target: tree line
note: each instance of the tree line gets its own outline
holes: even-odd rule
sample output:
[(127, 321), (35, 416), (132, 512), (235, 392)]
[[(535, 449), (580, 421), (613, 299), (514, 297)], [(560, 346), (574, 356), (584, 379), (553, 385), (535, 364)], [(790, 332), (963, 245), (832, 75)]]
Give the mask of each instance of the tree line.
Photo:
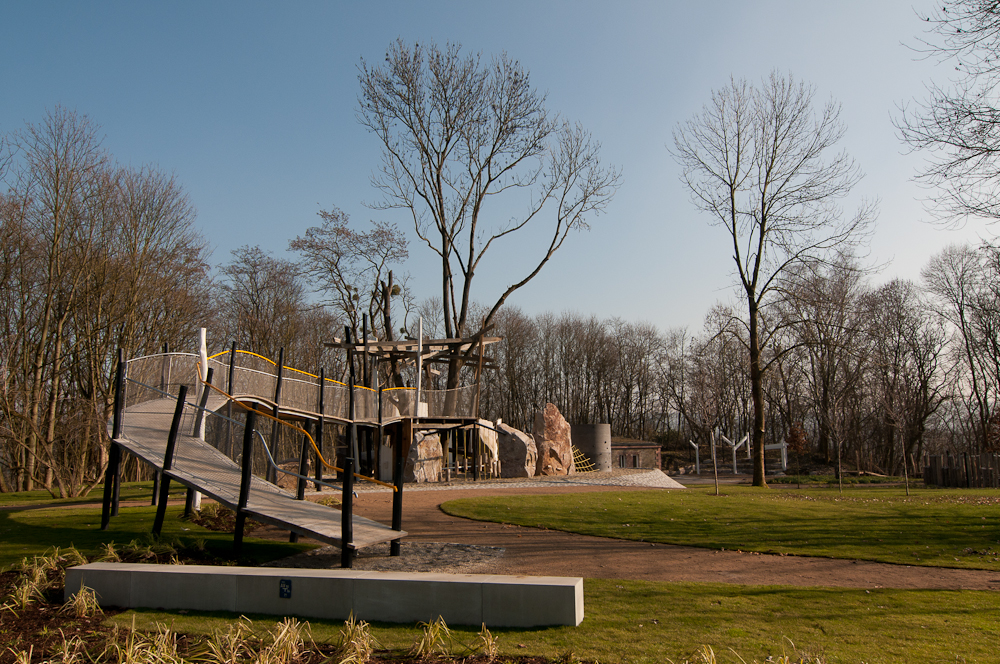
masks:
[[(894, 474), (919, 470), (923, 453), (1000, 451), (1000, 249), (987, 244), (948, 246), (925, 266), (920, 282), (896, 279), (877, 285), (851, 256), (801, 266), (785, 275), (774, 288), (775, 295), (760, 311), (763, 362), (769, 366), (763, 385), (765, 444), (787, 443), (793, 448), (875, 472)], [(512, 307), (498, 315), (497, 333), (505, 339), (494, 349), (496, 371), (484, 387), (483, 408), (516, 426), (530, 428), (535, 410), (551, 401), (574, 423), (610, 422), (614, 436), (657, 440), (684, 449), (691, 440), (706, 450), (713, 433), (735, 440), (750, 432), (754, 418), (749, 368), (749, 322), (736, 308), (718, 303), (706, 316), (701, 330), (674, 329), (663, 331), (650, 324), (569, 313), (529, 316)]]
[[(286, 364), (341, 379), (347, 371), (342, 353), (325, 349), (324, 342), (343, 335), (415, 336), (419, 316), (429, 337), (447, 332), (435, 297), (416, 304), (404, 277), (392, 276), (408, 255), (405, 238), (394, 226), (372, 222), (362, 231), (336, 208), (320, 213), (320, 223), (289, 243), (297, 259), (276, 257), (258, 247), (240, 247), (213, 276), (205, 244), (195, 228), (193, 208), (176, 180), (150, 166), (122, 167), (102, 148), (96, 124), (83, 116), (58, 108), (42, 121), (5, 137), (4, 189), (0, 204), (0, 248), (3, 393), (0, 426), (0, 491), (45, 487), (58, 495), (76, 495), (98, 483), (105, 461), (111, 380), (117, 347), (129, 358), (164, 349), (193, 351), (198, 327), (206, 326), (219, 349), (232, 343), (275, 359), (283, 350)], [(1000, 248), (986, 244), (947, 247), (929, 262), (919, 283), (895, 280), (878, 286), (851, 255), (800, 264), (782, 274), (758, 312), (762, 362), (769, 367), (763, 385), (766, 444), (785, 441), (833, 460), (838, 455), (869, 470), (890, 473), (916, 468), (923, 452), (996, 451), (1000, 443)], [(700, 331), (661, 330), (650, 324), (574, 313), (528, 315), (509, 304), (495, 311), (493, 332), (504, 340), (488, 349), (493, 364), (482, 385), (481, 414), (529, 430), (536, 410), (551, 401), (574, 423), (610, 422), (615, 436), (706, 445), (713, 431), (737, 438), (753, 426), (752, 396), (748, 368), (750, 323), (736, 308), (719, 304), (710, 310)], [(425, 385), (446, 388), (447, 375), (428, 376)], [(484, 318), (488, 308), (471, 303), (470, 316)]]
[[(875, 220), (875, 206), (865, 202), (848, 215), (840, 207), (862, 176), (854, 162), (837, 148), (845, 130), (833, 101), (814, 109), (815, 88), (776, 72), (757, 84), (733, 79), (675, 131), (671, 151), (693, 202), (722, 232), (741, 306), (715, 305), (697, 333), (577, 314), (526, 316), (507, 300), (540, 272), (571, 235), (605, 211), (621, 183), (619, 170), (600, 161), (600, 145), (586, 130), (551, 111), (524, 67), (504, 54), (487, 61), (454, 45), (411, 45), (396, 41), (379, 64), (360, 63), (357, 117), (378, 143), (383, 163), (373, 175), (377, 209), (402, 211), (412, 222), (412, 234), (441, 260), (441, 294), (418, 303), (399, 270), (408, 255), (406, 235), (392, 223), (354, 224), (337, 207), (320, 212), (321, 223), (289, 242), (293, 258), (279, 258), (259, 247), (241, 247), (213, 274), (192, 206), (176, 179), (153, 166), (122, 166), (103, 148), (98, 127), (87, 117), (58, 107), (37, 124), (0, 136), (0, 373), (0, 492), (43, 486), (58, 495), (79, 495), (98, 482), (105, 462), (110, 380), (118, 347), (130, 358), (165, 348), (193, 349), (197, 327), (207, 327), (212, 337), (307, 370), (326, 367), (332, 377), (345, 375), (344, 358), (323, 345), (334, 337), (412, 338), (417, 315), (425, 318), (430, 336), (500, 335), (482, 397), (482, 414), (527, 428), (535, 410), (551, 400), (574, 422), (610, 422), (617, 436), (704, 441), (716, 432), (751, 435), (755, 485), (764, 485), (764, 447), (780, 441), (889, 473), (916, 466), (925, 450), (991, 451), (1000, 437), (1000, 251), (993, 244), (947, 247), (927, 265), (919, 283), (895, 280), (878, 286), (854, 257)], [(996, 203), (998, 127), (995, 47), (1000, 15), (993, 5), (957, 0), (927, 18), (927, 53), (958, 63), (952, 84), (929, 87), (929, 97), (897, 119), (901, 139), (931, 157), (920, 176), (937, 194), (930, 205), (944, 223), (1000, 218)], [(474, 276), (502, 250), (535, 254), (495, 301), (477, 304)], [(472, 373), (465, 357), (454, 357), (444, 374), (426, 377), (431, 387), (456, 387)], [(532, 226), (547, 239), (534, 248), (516, 242)], [(393, 366), (383, 378), (399, 386), (407, 381), (406, 370)]]

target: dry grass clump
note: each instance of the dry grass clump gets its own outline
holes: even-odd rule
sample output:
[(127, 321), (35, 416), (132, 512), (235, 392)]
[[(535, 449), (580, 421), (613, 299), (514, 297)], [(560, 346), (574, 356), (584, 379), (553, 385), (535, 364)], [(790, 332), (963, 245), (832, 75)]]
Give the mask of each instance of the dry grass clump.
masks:
[(83, 587), (68, 600), (63, 605), (59, 610), (62, 613), (68, 613), (78, 618), (91, 617), (98, 615), (102, 615), (103, 611), (99, 605), (96, 593), (93, 589), (87, 587)]
[(49, 601), (50, 595), (64, 586), (65, 568), (86, 563), (86, 558), (73, 547), (64, 548), (54, 547), (40, 556), (27, 557), (12, 567), (19, 577), (12, 590), (0, 606), (0, 610), (9, 610), (15, 613), (26, 608), (32, 603)]
[(409, 655), (418, 658), (426, 658), (436, 654), (448, 654), (453, 644), (453, 637), (443, 617), (439, 616), (436, 620), (429, 622), (422, 622), (418, 623), (423, 632), (418, 641), (410, 648)]
[(382, 647), (371, 633), (369, 624), (365, 621), (355, 619), (352, 613), (341, 630), (338, 645), (331, 662), (338, 664), (366, 664), (372, 657), (375, 651)]

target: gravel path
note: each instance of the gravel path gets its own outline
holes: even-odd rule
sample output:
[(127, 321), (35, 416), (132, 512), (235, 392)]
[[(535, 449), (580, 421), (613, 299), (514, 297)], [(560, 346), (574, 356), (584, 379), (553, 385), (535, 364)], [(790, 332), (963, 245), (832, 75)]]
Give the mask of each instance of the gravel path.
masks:
[[(404, 489), (406, 494), (423, 491), (476, 490), (490, 491), (500, 489), (563, 487), (582, 486), (637, 487), (649, 488), (684, 489), (683, 485), (659, 470), (639, 469), (640, 470), (622, 469), (609, 472), (576, 473), (568, 476), (529, 478), (497, 479), (474, 482), (433, 483), (407, 484)], [(391, 492), (389, 488), (357, 481), (354, 488), (359, 492)]]

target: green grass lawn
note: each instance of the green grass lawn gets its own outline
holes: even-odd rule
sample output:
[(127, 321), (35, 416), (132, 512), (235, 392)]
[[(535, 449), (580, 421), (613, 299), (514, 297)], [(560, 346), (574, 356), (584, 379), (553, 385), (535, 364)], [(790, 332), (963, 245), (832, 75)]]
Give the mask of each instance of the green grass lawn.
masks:
[[(798, 653), (822, 657), (824, 662), (997, 662), (995, 644), (1000, 636), (1000, 593), (981, 591), (870, 590), (676, 583), (586, 579), (585, 588), (586, 617), (581, 626), (522, 630), (496, 629), (502, 655), (564, 656), (570, 652), (585, 660), (607, 662), (682, 662), (704, 644), (713, 647), (720, 662), (748, 662)], [(918, 489), (908, 499), (901, 489), (852, 488), (842, 498), (835, 489), (767, 490), (728, 486), (719, 498), (709, 489), (492, 497), (448, 502), (445, 510), (462, 516), (621, 538), (708, 547), (1000, 570), (997, 517), (1000, 491)], [(84, 506), (50, 499), (3, 496), (14, 508), (0, 511), (0, 567), (55, 546), (74, 545), (85, 553), (96, 553), (102, 543), (147, 539), (156, 510), (152, 507), (123, 507), (107, 531), (100, 531), (100, 504)], [(230, 614), (170, 613), (127, 611), (112, 619), (120, 625), (152, 629), (157, 621), (183, 632), (206, 633), (222, 628), (237, 617)], [(181, 505), (168, 508), (164, 537), (201, 541), (222, 555), (231, 550), (231, 535), (208, 531), (181, 519)], [(261, 562), (289, 555), (308, 546), (249, 539), (245, 542), (245, 562)], [(376, 624), (373, 633), (387, 648), (406, 649), (420, 636), (417, 626)], [(312, 630), (317, 640), (334, 640), (342, 624), (314, 620)], [(476, 627), (455, 629), (457, 643), (473, 643)], [(122, 494), (148, 500), (148, 487), (125, 486)], [(254, 617), (258, 630), (274, 626), (275, 617)]]
[(726, 485), (720, 497), (711, 488), (691, 488), (683, 490), (569, 494), (540, 496), (495, 496), (448, 501), (441, 507), (447, 513), (462, 517), (615, 538), (720, 549), (866, 560), (902, 564), (1000, 570), (1000, 492), (993, 490), (970, 490), (912, 489), (908, 498), (902, 488), (852, 488), (841, 495), (835, 488), (785, 489), (778, 490)]
[[(729, 648), (749, 663), (796, 652), (822, 657), (826, 663), (951, 662), (997, 662), (996, 643), (1000, 635), (1000, 593), (981, 591), (934, 591), (829, 589), (650, 582), (589, 579), (585, 581), (585, 619), (579, 627), (559, 627), (524, 630), (492, 629), (498, 638), (501, 655), (540, 655), (557, 658), (571, 652), (581, 659), (604, 662), (681, 662), (703, 644), (713, 647), (720, 662), (741, 662)], [(138, 611), (121, 614), (113, 619), (118, 625), (153, 629), (158, 621), (187, 633), (207, 633), (224, 628), (235, 616), (220, 613), (183, 615)], [(405, 650), (417, 640), (421, 631), (417, 627), (375, 624), (372, 632), (386, 648)], [(335, 641), (342, 623), (311, 621), (312, 633), (317, 641)], [(453, 628), (459, 644), (473, 643), (478, 628)], [(274, 617), (254, 616), (256, 629), (273, 627)]]
[[(111, 519), (108, 530), (100, 531), (101, 505), (81, 507), (44, 507), (36, 505), (0, 511), (0, 570), (24, 558), (42, 554), (50, 548), (74, 546), (85, 555), (92, 556), (97, 554), (102, 544), (113, 541), (117, 545), (124, 545), (133, 540), (140, 542), (149, 541), (156, 507), (121, 507), (119, 515)], [(232, 557), (232, 535), (208, 530), (182, 519), (183, 505), (170, 505), (167, 510), (161, 536), (167, 541), (177, 541), (186, 546), (202, 546), (218, 558)], [(245, 539), (239, 562), (253, 565), (291, 555), (316, 546), (308, 544), (294, 544), (250, 538)]]
[[(50, 505), (62, 505), (101, 502), (103, 495), (103, 485), (98, 485), (85, 496), (61, 499), (55, 498), (46, 490), (39, 490), (4, 493), (0, 493), (0, 508), (12, 506), (37, 505), (41, 504)], [(120, 501), (150, 501), (152, 496), (153, 481), (123, 483), (120, 492)], [(182, 497), (187, 490), (176, 482), (171, 484), (170, 494), (172, 498)]]

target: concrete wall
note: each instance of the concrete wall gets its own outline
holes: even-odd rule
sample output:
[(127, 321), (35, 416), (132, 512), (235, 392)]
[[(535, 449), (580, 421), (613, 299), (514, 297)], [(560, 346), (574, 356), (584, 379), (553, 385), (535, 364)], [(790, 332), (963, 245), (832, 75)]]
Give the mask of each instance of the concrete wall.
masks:
[(351, 614), (366, 621), (413, 623), (443, 617), (448, 624), (499, 627), (531, 627), (553, 625), (579, 625), (584, 616), (582, 579), (573, 577), (540, 577), (458, 574), (370, 572), (362, 571), (132, 564), (124, 563), (95, 563), (67, 569), (65, 589), (67, 599), (86, 586), (96, 591), (101, 606), (178, 610), (227, 611), (239, 614), (258, 613), (345, 621)]
[(596, 471), (611, 471), (612, 467), (611, 438), (611, 431), (610, 424), (592, 424), (578, 425), (574, 424), (571, 428), (572, 443), (594, 463)]

